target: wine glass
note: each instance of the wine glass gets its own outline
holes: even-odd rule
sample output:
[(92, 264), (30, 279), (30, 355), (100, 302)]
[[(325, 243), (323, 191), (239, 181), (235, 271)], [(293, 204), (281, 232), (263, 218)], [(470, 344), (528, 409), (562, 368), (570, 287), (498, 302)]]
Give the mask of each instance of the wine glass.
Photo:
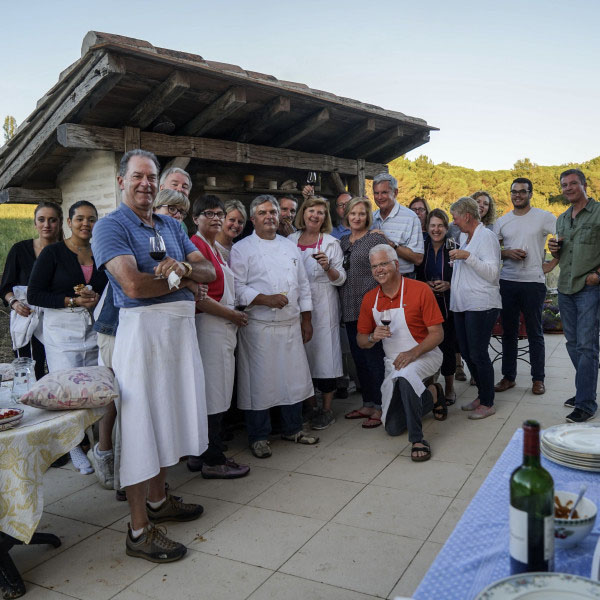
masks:
[(384, 310), (382, 314), (381, 321), (382, 325), (388, 327), (391, 323), (391, 317), (390, 310), (386, 309), (387, 310)]
[(308, 171), (306, 179), (306, 183), (308, 186), (312, 186), (314, 192), (317, 181), (317, 173), (314, 171)]
[(523, 269), (525, 268), (525, 264), (528, 257), (528, 246), (523, 244), (522, 251), (526, 253), (525, 254), (521, 261), (521, 268)]
[[(154, 236), (149, 238), (149, 253), (152, 259), (158, 262), (160, 262), (165, 258), (166, 254), (166, 246), (164, 240), (161, 235), (156, 231)], [(162, 276), (156, 276), (155, 279), (162, 279)]]
[[(457, 249), (458, 245), (455, 239), (451, 237), (447, 237), (446, 240), (445, 244), (446, 248), (449, 251)], [(449, 264), (450, 266), (454, 266), (454, 260), (449, 260)]]

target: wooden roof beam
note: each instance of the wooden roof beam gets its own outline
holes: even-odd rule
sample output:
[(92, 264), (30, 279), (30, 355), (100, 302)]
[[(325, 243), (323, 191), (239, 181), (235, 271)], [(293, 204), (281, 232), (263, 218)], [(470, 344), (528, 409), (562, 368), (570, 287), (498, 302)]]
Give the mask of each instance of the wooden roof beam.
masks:
[(405, 137), (394, 145), (384, 148), (382, 152), (376, 154), (376, 157), (386, 163), (426, 143), (430, 141), (430, 133), (428, 132), (420, 132), (409, 137)]
[(106, 54), (89, 71), (87, 75), (52, 113), (42, 127), (28, 139), (22, 150), (7, 156), (0, 172), (0, 190), (10, 184), (19, 184), (23, 182), (30, 171), (36, 167), (40, 159), (48, 150), (53, 142), (56, 129), (61, 123), (70, 119), (79, 120), (86, 114), (112, 89), (125, 73), (125, 68), (119, 58)]
[(405, 131), (403, 127), (399, 125), (395, 125), (374, 138), (374, 139), (369, 140), (354, 150), (357, 155), (366, 158), (371, 155), (382, 151), (386, 148), (393, 145), (397, 145), (402, 138), (408, 135)]
[(0, 190), (0, 204), (37, 204), (43, 201), (51, 201), (59, 204), (62, 203), (62, 192), (59, 188), (53, 189), (29, 189), (17, 187), (11, 187)]
[(289, 97), (281, 96), (277, 96), (261, 109), (249, 117), (249, 119), (232, 133), (232, 137), (239, 142), (249, 142), (267, 127), (272, 125), (283, 117), (289, 115), (291, 103)]
[(338, 155), (345, 150), (353, 146), (374, 133), (376, 129), (375, 124), (375, 119), (371, 118), (367, 118), (362, 121), (345, 133), (337, 138), (328, 149), (329, 153), (333, 155)]
[(329, 120), (329, 109), (323, 108), (306, 119), (301, 122), (296, 124), (277, 136), (270, 140), (269, 145), (281, 148), (287, 148), (308, 135)]
[[(307, 153), (294, 150), (247, 144), (216, 139), (186, 136), (175, 136), (142, 131), (140, 135), (141, 143), (140, 147), (162, 157), (183, 157), (238, 164), (267, 166), (303, 170), (313, 170), (325, 172), (335, 171), (344, 175), (357, 175), (359, 170), (356, 160), (340, 158), (328, 155)], [(69, 123), (60, 125), (57, 131), (58, 143), (66, 148), (79, 149), (111, 150), (117, 152), (123, 152), (123, 130)], [(364, 168), (365, 176), (371, 178), (387, 169), (385, 164), (366, 162)]]
[(200, 136), (208, 131), (246, 104), (246, 91), (244, 87), (233, 86), (187, 123), (178, 131), (178, 135), (183, 135)]
[(188, 74), (184, 72), (175, 70), (171, 74), (167, 79), (157, 86), (152, 91), (134, 110), (127, 121), (129, 125), (143, 129), (147, 127), (181, 96), (185, 92), (190, 88), (190, 79)]

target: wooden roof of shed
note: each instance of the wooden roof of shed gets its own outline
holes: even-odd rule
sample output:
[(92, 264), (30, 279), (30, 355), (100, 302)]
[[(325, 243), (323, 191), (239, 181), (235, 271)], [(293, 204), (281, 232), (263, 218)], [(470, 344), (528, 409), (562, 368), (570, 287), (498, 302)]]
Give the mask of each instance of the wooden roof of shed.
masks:
[[(367, 173), (429, 140), (429, 131), (436, 129), (423, 120), (309, 87), (304, 84), (279, 80), (273, 76), (243, 69), (239, 66), (206, 60), (197, 55), (156, 47), (146, 41), (106, 33), (88, 32), (83, 41), (81, 58), (62, 72), (58, 81), (37, 104), (36, 108), (19, 127), (16, 134), (0, 151), (0, 189), (27, 183), (30, 187), (47, 186), (55, 180), (56, 174), (77, 149), (56, 134), (68, 124), (81, 126), (96, 135), (98, 147), (117, 148), (109, 132), (122, 128), (134, 128), (147, 135), (145, 139), (164, 138), (155, 133), (158, 120), (165, 114), (173, 125), (170, 137), (181, 146), (219, 139), (236, 145), (227, 147), (243, 153), (245, 148), (268, 147), (343, 159), (363, 159), (374, 164)], [(196, 156), (191, 149), (189, 156)]]

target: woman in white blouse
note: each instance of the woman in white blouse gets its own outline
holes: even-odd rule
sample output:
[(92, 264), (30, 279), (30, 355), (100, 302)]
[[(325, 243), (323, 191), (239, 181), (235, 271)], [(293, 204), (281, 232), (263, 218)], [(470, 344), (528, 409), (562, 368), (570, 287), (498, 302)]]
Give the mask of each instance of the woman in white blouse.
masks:
[(480, 222), (477, 202), (472, 197), (462, 197), (450, 207), (454, 221), (461, 231), (459, 249), (450, 251), (450, 259), (455, 261), (451, 283), (452, 292), (449, 309), (454, 312), (454, 319), (456, 334), (462, 356), (465, 360), (477, 386), (479, 394), (477, 398), (461, 407), (464, 411), (471, 411), (469, 419), (482, 419), (494, 414), (494, 377), (493, 366), (488, 353), (488, 347), (493, 327), (497, 319), (501, 305), (499, 286), (500, 260), (500, 248), (497, 236)]
[(297, 244), (301, 252), (310, 285), (313, 307), (312, 314), (313, 338), (304, 346), (306, 351), (314, 386), (323, 393), (323, 410), (317, 410), (314, 397), (308, 401), (313, 407), (311, 418), (311, 428), (318, 430), (325, 429), (335, 422), (331, 406), (336, 384), (336, 378), (343, 374), (339, 327), (340, 321), (339, 297), (336, 288), (345, 282), (347, 276), (343, 267), (343, 254), (338, 240), (329, 234), (332, 228), (328, 201), (324, 198), (312, 196), (307, 198), (298, 211), (295, 222), (297, 231), (289, 235), (287, 239)]

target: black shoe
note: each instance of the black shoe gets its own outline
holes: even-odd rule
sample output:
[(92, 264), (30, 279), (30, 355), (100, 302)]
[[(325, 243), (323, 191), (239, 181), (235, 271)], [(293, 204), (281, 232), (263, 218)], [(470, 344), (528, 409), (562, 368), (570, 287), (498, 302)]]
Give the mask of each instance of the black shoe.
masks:
[(337, 388), (334, 395), (334, 398), (339, 399), (348, 399), (349, 395), (348, 390), (347, 388)]
[(564, 406), (570, 408), (574, 409), (575, 407), (575, 397), (571, 397), (573, 398), (570, 398), (564, 402)]
[(594, 415), (582, 410), (576, 407), (573, 412), (569, 414), (566, 418), (566, 422), (577, 423), (583, 423), (592, 420), (594, 417)]

